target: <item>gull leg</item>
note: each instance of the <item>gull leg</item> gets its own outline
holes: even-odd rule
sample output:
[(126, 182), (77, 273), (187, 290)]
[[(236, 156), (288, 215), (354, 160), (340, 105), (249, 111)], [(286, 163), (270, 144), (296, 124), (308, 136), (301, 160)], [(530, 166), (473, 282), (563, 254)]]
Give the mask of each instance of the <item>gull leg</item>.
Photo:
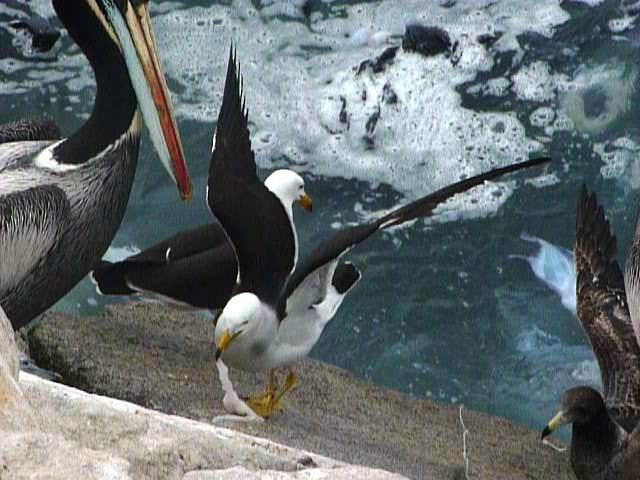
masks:
[(291, 370), (288, 374), (282, 387), (279, 393), (274, 396), (270, 408), (271, 412), (275, 411), (279, 412), (283, 410), (279, 403), (282, 398), (287, 392), (293, 388), (296, 382), (296, 378), (295, 373)]
[(268, 418), (273, 411), (271, 407), (274, 401), (276, 388), (275, 383), (275, 377), (274, 370), (268, 370), (268, 380), (266, 390), (263, 394), (255, 395), (251, 396), (246, 400), (246, 404), (258, 415), (264, 418)]
[(225, 395), (223, 399), (223, 405), (226, 411), (232, 415), (224, 415), (213, 418), (214, 422), (227, 420), (254, 421), (260, 421), (264, 420), (253, 412), (237, 395), (229, 378), (228, 369), (221, 359), (216, 364), (219, 372), (219, 376)]

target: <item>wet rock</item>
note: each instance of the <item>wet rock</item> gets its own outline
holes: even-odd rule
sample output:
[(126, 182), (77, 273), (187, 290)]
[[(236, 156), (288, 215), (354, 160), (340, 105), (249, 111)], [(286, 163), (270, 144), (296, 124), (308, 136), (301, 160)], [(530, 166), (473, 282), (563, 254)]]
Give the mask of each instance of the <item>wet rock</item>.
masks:
[[(308, 359), (296, 366), (297, 386), (284, 400), (285, 411), (261, 423), (222, 422), (224, 426), (299, 449), (288, 460), (291, 469), (262, 463), (262, 470), (296, 471), (307, 463), (303, 458), (310, 456), (319, 469), (332, 468), (311, 452), (346, 462), (399, 473), (413, 479), (448, 480), (465, 478), (460, 413), (457, 406), (440, 405), (424, 399), (415, 399), (359, 380), (343, 370)], [(213, 327), (209, 319), (155, 305), (130, 304), (110, 309), (100, 316), (79, 319), (69, 315), (49, 314), (29, 334), (30, 351), (40, 366), (58, 371), (66, 382), (90, 391), (130, 400), (145, 406), (207, 422), (222, 414), (222, 390), (216, 374), (212, 341)], [(464, 409), (464, 423), (469, 433), (465, 438), (472, 479), (490, 478), (518, 480), (536, 478), (573, 479), (567, 456), (540, 445), (538, 433), (499, 418)], [(205, 447), (210, 437), (200, 433), (182, 434), (164, 442), (161, 435), (171, 435), (171, 428), (160, 430), (149, 428), (151, 437), (134, 436), (146, 422), (128, 424), (118, 421), (126, 442), (100, 440), (107, 450), (124, 458), (139, 469), (147, 466), (146, 451), (136, 445), (140, 438), (152, 438), (158, 452), (153, 455), (165, 455), (167, 468), (188, 461), (201, 464), (200, 469), (218, 470), (240, 465), (252, 472), (258, 471), (256, 466), (239, 460), (213, 465), (195, 440), (201, 436)], [(68, 438), (76, 438), (84, 448), (99, 449), (93, 438), (112, 423), (108, 415), (82, 426), (82, 419), (91, 420), (90, 409), (71, 425), (73, 413), (59, 415), (57, 411), (64, 412), (65, 395), (43, 392), (35, 406), (51, 405), (51, 409), (38, 412), (52, 420), (51, 431), (58, 429)], [(231, 370), (231, 377), (237, 392), (243, 396), (263, 389), (264, 376)], [(133, 445), (138, 449), (134, 458), (125, 454)], [(144, 411), (127, 418), (149, 418)], [(197, 432), (205, 432), (209, 426), (198, 424)], [(30, 398), (36, 398), (30, 385), (26, 390)], [(120, 435), (115, 428), (113, 439)], [(228, 430), (228, 434), (242, 435)]]
[(488, 48), (494, 45), (496, 41), (500, 39), (503, 33), (504, 32), (496, 32), (492, 34), (487, 33), (478, 35), (477, 40), (480, 44)]
[(10, 22), (10, 26), (17, 30), (21, 30), (27, 32), (31, 39), (31, 47), (35, 50), (42, 53), (47, 52), (53, 48), (60, 36), (60, 32), (45, 19), (37, 14), (32, 13), (30, 17)]
[(0, 10), (0, 58), (31, 58), (37, 55), (40, 60), (54, 58), (47, 54), (53, 47), (61, 35), (60, 30), (46, 19), (35, 12), (30, 2), (11, 0), (3, 0), (2, 2), (5, 8)]
[(346, 110), (347, 104), (346, 98), (344, 96), (340, 96), (341, 106), (341, 108), (339, 114), (339, 122), (343, 124), (346, 124), (348, 130), (350, 126), (349, 118)]
[(411, 24), (406, 26), (406, 30), (402, 42), (402, 48), (406, 51), (412, 51), (427, 56), (431, 56), (443, 53), (451, 53), (453, 46), (448, 33), (444, 30), (438, 27), (425, 26), (420, 24)]
[(360, 74), (368, 68), (370, 68), (373, 73), (379, 73), (383, 71), (388, 65), (392, 64), (398, 51), (399, 47), (389, 47), (382, 52), (379, 56), (372, 60), (366, 60), (360, 63), (356, 71), (356, 75)]
[(391, 84), (387, 82), (383, 87), (382, 100), (387, 104), (396, 104), (398, 101), (398, 97), (396, 93), (391, 86)]

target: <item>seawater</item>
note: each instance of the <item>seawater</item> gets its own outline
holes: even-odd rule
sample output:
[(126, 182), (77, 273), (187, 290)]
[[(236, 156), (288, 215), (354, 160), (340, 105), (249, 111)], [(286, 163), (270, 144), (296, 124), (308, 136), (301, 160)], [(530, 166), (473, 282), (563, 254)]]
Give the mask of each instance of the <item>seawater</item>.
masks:
[[(371, 238), (348, 256), (363, 272), (363, 278), (324, 333), (311, 356), (345, 368), (364, 379), (423, 398), (481, 409), (539, 429), (554, 412), (563, 389), (578, 384), (599, 385), (599, 374), (588, 343), (572, 311), (572, 274), (570, 251), (574, 236), (576, 194), (582, 182), (598, 192), (619, 240), (619, 252), (626, 252), (632, 237), (640, 183), (638, 108), (638, 54), (640, 31), (634, 1), (561, 2), (554, 0), (454, 1), (225, 1), (154, 1), (151, 6), (160, 55), (172, 94), (195, 188), (192, 204), (183, 205), (155, 158), (147, 138), (143, 139), (138, 170), (126, 217), (108, 254), (112, 260), (146, 247), (184, 228), (211, 221), (204, 199), (204, 187), (230, 43), (235, 42), (244, 78), (253, 144), (262, 177), (274, 168), (289, 167), (303, 174), (315, 203), (313, 216), (295, 211), (302, 254), (339, 227), (367, 220), (458, 179), (542, 153), (555, 159), (545, 171), (520, 174), (486, 185), (445, 204), (434, 217)], [(31, 52), (18, 39), (0, 49), (0, 110), (3, 122), (46, 112), (69, 134), (89, 116), (96, 89), (91, 70), (75, 45), (64, 35), (52, 52), (42, 55)], [(401, 50), (383, 72), (355, 74), (359, 64), (400, 43), (406, 25), (415, 22), (442, 27), (459, 43), (460, 58), (457, 64), (443, 55), (428, 58)], [(85, 280), (54, 308), (83, 315), (96, 314), (115, 299), (99, 297)], [(380, 107), (380, 118), (370, 141), (365, 140), (367, 119)], [(57, 23), (49, 2), (31, 2), (32, 8)], [(0, 19), (20, 15), (9, 4), (0, 6)], [(338, 121), (344, 98), (349, 127)], [(385, 85), (397, 95), (396, 103), (385, 101)]]

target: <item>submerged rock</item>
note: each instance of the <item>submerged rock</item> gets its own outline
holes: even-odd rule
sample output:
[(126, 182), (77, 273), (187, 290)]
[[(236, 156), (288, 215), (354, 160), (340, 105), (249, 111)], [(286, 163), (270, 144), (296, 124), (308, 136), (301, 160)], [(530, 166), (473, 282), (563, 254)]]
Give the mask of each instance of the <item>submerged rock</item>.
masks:
[[(59, 371), (65, 382), (86, 390), (133, 401), (141, 405), (207, 422), (222, 414), (222, 391), (216, 373), (212, 340), (213, 328), (209, 319), (157, 305), (130, 304), (109, 309), (99, 317), (78, 318), (62, 314), (48, 314), (29, 334), (30, 351), (40, 366)], [(391, 471), (415, 479), (447, 480), (464, 477), (463, 442), (459, 408), (416, 399), (360, 381), (345, 371), (310, 359), (296, 366), (297, 387), (284, 398), (284, 412), (260, 423), (223, 422), (230, 428), (345, 462)], [(471, 478), (507, 478), (515, 480), (533, 478), (573, 479), (567, 457), (541, 445), (537, 433), (499, 418), (464, 409), (464, 423), (468, 432), (466, 439)], [(158, 431), (146, 426), (152, 432), (147, 437), (164, 452), (167, 468), (190, 460), (207, 470), (230, 469), (230, 462), (214, 467), (202, 463), (203, 447), (193, 443), (180, 446), (180, 438), (193, 442), (200, 434), (164, 440), (171, 430)], [(264, 375), (231, 371), (231, 379), (240, 395), (255, 393), (263, 388)], [(107, 417), (82, 430), (77, 425), (68, 435), (81, 435), (81, 445), (91, 448), (90, 439), (108, 425)], [(239, 454), (234, 464), (255, 472), (257, 467), (248, 463), (250, 458)], [(137, 447), (134, 435), (111, 448)], [(135, 460), (141, 466), (148, 465), (144, 450), (139, 450)], [(72, 417), (71, 413), (56, 420), (59, 428), (65, 428)], [(320, 479), (326, 465), (312, 455)], [(197, 472), (186, 478), (212, 478), (211, 473)], [(293, 464), (308, 465), (309, 459), (294, 457)], [(139, 427), (134, 422), (121, 430), (135, 432)], [(262, 463), (260, 469), (275, 469)]]

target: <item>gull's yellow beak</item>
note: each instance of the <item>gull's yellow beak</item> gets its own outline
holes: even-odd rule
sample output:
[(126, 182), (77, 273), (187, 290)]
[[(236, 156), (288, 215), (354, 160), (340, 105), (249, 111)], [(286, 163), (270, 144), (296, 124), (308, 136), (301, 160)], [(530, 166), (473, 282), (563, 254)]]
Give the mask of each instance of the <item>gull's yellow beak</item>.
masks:
[(296, 202), (297, 203), (308, 212), (312, 212), (312, 201), (311, 197), (306, 194), (305, 194), (299, 198)]
[(551, 419), (547, 425), (543, 430), (541, 435), (541, 439), (543, 439), (549, 435), (560, 426), (567, 423), (567, 419), (566, 415), (564, 411), (560, 411)]
[(216, 345), (215, 361), (217, 361), (223, 352), (227, 349), (229, 345), (242, 331), (239, 331), (231, 335), (228, 330), (224, 330)]

